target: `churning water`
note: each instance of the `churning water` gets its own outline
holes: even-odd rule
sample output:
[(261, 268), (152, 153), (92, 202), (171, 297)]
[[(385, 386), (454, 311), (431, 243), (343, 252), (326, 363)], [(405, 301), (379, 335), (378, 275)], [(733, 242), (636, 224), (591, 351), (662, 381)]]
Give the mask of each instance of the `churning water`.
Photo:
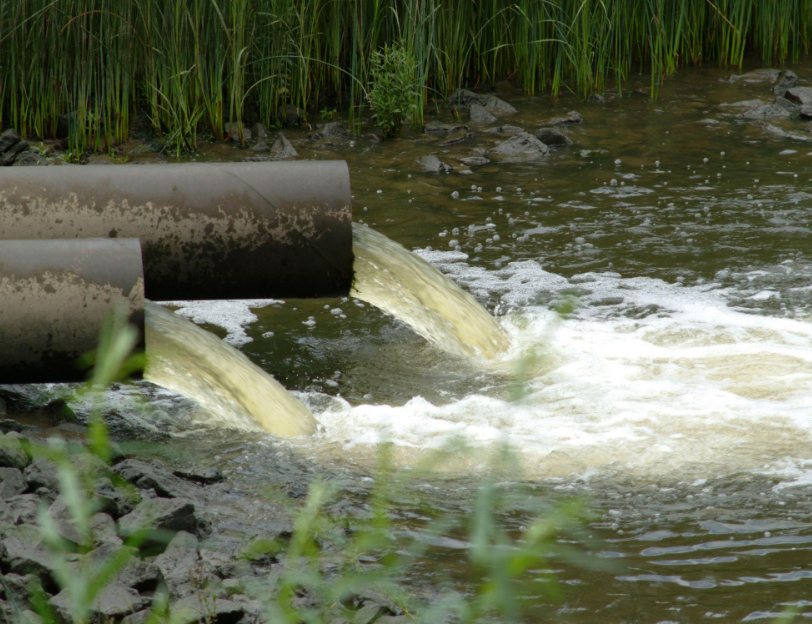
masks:
[[(770, 84), (727, 83), (724, 71), (687, 69), (665, 83), (656, 102), (633, 89), (602, 104), (525, 97), (515, 90), (499, 93), (520, 111), (503, 122), (532, 129), (574, 107), (587, 121), (566, 129), (575, 144), (534, 163), (467, 166), (460, 161), (507, 138), (477, 128), (476, 138), (441, 147), (446, 137), (418, 134), (388, 144), (362, 140), (339, 151), (301, 141), (303, 157), (349, 159), (353, 182), (357, 248), (383, 249), (381, 263), (361, 260), (355, 299), (276, 302), (257, 308), (227, 329), (245, 354), (278, 379), (311, 409), (320, 426), (315, 435), (285, 445), (313, 461), (364, 467), (380, 441), (391, 441), (402, 466), (445, 455), (450, 477), (436, 482), (436, 506), (454, 513), (467, 508), (469, 491), (456, 485), (487, 466), (495, 450), (509, 445), (522, 468), (506, 478), (524, 482), (528, 498), (585, 493), (602, 516), (589, 526), (607, 546), (597, 554), (620, 562), (622, 572), (583, 571), (561, 563), (556, 572), (572, 591), (551, 622), (620, 622), (771, 621), (789, 605), (810, 610), (812, 525), (812, 135), (803, 123), (789, 120), (761, 121), (742, 116), (754, 100), (771, 101)], [(448, 348), (426, 321), (422, 337), (358, 298), (397, 307), (403, 281), (396, 268), (414, 263), (388, 251), (388, 242), (363, 224), (404, 245), (459, 285), (495, 316), (498, 330), (486, 319), (473, 348)], [(236, 444), (223, 463), (240, 482), (259, 489), (273, 471), (274, 443)], [(457, 169), (450, 175), (422, 173), (416, 159), (431, 152)], [(451, 547), (428, 554), (438, 569), (464, 568), (465, 560)], [(218, 324), (223, 306), (195, 309), (196, 320)], [(401, 300), (408, 309), (428, 290), (417, 286)], [(528, 518), (506, 512), (502, 520), (516, 529)], [(812, 70), (797, 67), (802, 84), (812, 84)]]

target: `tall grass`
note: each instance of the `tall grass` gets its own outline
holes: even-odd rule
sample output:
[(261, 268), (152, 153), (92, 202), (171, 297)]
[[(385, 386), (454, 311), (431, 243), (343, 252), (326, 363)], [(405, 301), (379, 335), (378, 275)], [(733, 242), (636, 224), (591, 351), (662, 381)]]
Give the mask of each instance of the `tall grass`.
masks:
[(352, 118), (363, 112), (371, 58), (382, 46), (402, 41), (418, 63), (419, 101), (414, 120), (419, 123), (426, 107), (461, 85), (487, 85), (509, 77), (529, 91), (569, 89), (583, 97), (613, 84), (620, 86), (637, 65), (649, 70), (654, 88), (681, 65), (713, 62), (740, 67), (747, 52), (758, 54), (765, 63), (780, 63), (806, 52), (812, 38), (812, 0), (430, 0), (1, 0), (0, 5), (0, 123), (37, 138), (55, 135), (61, 114), (71, 129), (71, 148), (77, 151), (106, 149), (126, 139), (135, 111), (143, 111), (166, 142), (177, 150), (194, 149), (198, 131), (207, 127), (216, 139), (222, 139), (224, 121), (242, 122), (248, 110), (266, 124), (283, 117), (288, 104), (306, 113), (324, 106), (348, 109)]

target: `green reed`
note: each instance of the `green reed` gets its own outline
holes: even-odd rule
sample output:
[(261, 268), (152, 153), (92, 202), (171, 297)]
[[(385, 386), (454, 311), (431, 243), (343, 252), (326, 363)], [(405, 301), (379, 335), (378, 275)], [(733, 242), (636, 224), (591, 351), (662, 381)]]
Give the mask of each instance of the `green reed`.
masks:
[(420, 125), (426, 106), (439, 105), (456, 86), (485, 86), (509, 78), (529, 92), (570, 90), (581, 96), (603, 91), (611, 84), (621, 88), (631, 71), (639, 66), (650, 72), (654, 92), (663, 79), (683, 65), (711, 62), (740, 67), (746, 54), (756, 54), (766, 63), (782, 63), (806, 53), (812, 36), (812, 0), (438, 0), (0, 0), (0, 123), (32, 137), (54, 137), (60, 119), (70, 127), (70, 149), (78, 155), (90, 150), (105, 150), (127, 139), (135, 112), (145, 113), (168, 146), (177, 151), (196, 149), (197, 133), (207, 129), (216, 140), (224, 139), (224, 123), (256, 116), (267, 125), (283, 118), (286, 105), (294, 105), (302, 116), (325, 107), (348, 110), (352, 122), (363, 116), (372, 57), (384, 46), (400, 42), (416, 60), (419, 98), (412, 122)]

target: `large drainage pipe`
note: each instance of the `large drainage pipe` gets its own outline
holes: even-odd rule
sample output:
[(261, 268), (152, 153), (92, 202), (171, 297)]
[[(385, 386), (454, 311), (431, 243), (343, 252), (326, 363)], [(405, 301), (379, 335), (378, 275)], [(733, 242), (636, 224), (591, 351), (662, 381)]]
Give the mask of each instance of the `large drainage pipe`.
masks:
[(0, 241), (0, 380), (2, 384), (82, 381), (87, 373), (77, 368), (77, 359), (97, 347), (100, 331), (110, 310), (118, 307), (125, 311), (131, 323), (138, 327), (143, 341), (144, 333), (144, 284), (140, 244), (137, 239), (82, 239), (78, 240), (22, 240)]
[(352, 279), (352, 214), (348, 166), (344, 161), (301, 161), (293, 162), (35, 167), (6, 169), (0, 179), (0, 239), (61, 239), (99, 237), (140, 238), (143, 254), (146, 297), (156, 300), (292, 297), (322, 297), (348, 294)]

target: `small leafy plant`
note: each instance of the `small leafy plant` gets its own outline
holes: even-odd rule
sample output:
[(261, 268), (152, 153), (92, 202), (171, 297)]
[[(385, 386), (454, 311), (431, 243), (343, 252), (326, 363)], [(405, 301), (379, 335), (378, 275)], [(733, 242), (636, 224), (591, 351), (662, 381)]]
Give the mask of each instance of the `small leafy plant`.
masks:
[(417, 108), (416, 70), (417, 66), (413, 54), (400, 43), (387, 46), (371, 55), (370, 84), (367, 98), (383, 131), (384, 138), (393, 138), (400, 135), (406, 118)]

